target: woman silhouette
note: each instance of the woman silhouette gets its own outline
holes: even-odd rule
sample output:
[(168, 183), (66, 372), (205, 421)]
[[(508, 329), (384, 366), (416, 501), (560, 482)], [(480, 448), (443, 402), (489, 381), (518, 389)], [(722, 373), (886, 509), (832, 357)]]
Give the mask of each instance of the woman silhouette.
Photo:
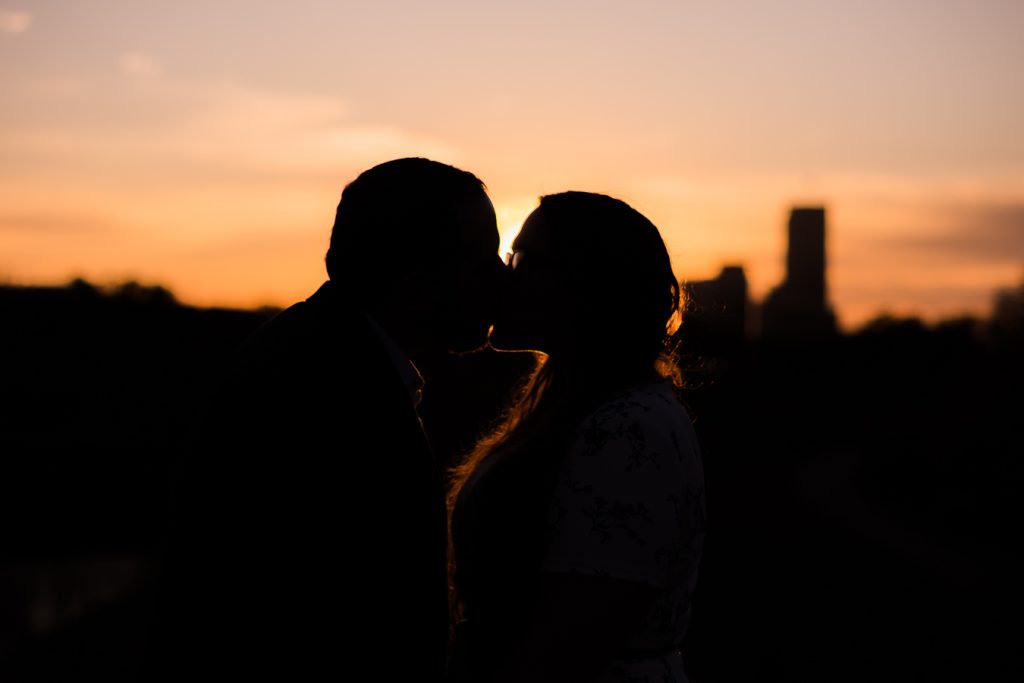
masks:
[(680, 320), (680, 289), (659, 231), (647, 218), (620, 200), (600, 194), (567, 192), (545, 196), (524, 224), (509, 257), (509, 296), (492, 327), (491, 344), (499, 350), (536, 351), (539, 361), (500, 424), (452, 472), (448, 497), (451, 529), (451, 568), (455, 629), (450, 668), (451, 680), (477, 683), (567, 681), (686, 681), (680, 647), (688, 622), (704, 535), (704, 484), (699, 449), (691, 421), (678, 397), (679, 373), (667, 343)]

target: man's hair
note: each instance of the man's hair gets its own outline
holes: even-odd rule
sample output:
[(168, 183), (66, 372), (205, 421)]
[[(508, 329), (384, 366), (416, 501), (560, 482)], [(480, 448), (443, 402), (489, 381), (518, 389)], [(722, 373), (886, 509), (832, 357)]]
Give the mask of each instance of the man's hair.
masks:
[(338, 205), (325, 260), (329, 278), (346, 289), (349, 293), (365, 301), (394, 282), (394, 277), (422, 264), (442, 266), (456, 257), (461, 237), (458, 209), (463, 202), (486, 196), (486, 185), (473, 174), (443, 163), (423, 158), (402, 158), (383, 163), (366, 170), (344, 188)]

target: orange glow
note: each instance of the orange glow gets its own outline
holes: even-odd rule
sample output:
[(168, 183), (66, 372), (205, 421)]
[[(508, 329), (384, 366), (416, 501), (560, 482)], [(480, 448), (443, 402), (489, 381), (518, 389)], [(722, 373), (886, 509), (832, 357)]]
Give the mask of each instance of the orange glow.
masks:
[(605, 192), (629, 202), (660, 226), (680, 279), (710, 279), (725, 264), (743, 264), (755, 300), (764, 296), (783, 276), (786, 214), (795, 203), (828, 206), (829, 296), (847, 328), (887, 310), (934, 318), (962, 313), (985, 314), (997, 288), (1018, 283), (1024, 266), (1024, 94), (1020, 87), (1024, 50), (1013, 27), (1024, 25), (1024, 4), (934, 2), (927, 16), (899, 7), (777, 6), (753, 4), (744, 11), (656, 2), (637, 9), (596, 2), (583, 22), (569, 7), (527, 2), (515, 10), (447, 0), (423, 6), (306, 9), (301, 15), (268, 2), (248, 2), (243, 17), (231, 3), (213, 8), (190, 0), (167, 8), (115, 1), (98, 10), (76, 5), (3, 10), (0, 32), (0, 282), (56, 284), (77, 276), (103, 283), (131, 278), (165, 285), (187, 304), (231, 306), (284, 305), (311, 292), (324, 276), (323, 254), (342, 185), (374, 163), (401, 156), (428, 156), (475, 172), (488, 186), (497, 212), (503, 254), (540, 195), (571, 189)]

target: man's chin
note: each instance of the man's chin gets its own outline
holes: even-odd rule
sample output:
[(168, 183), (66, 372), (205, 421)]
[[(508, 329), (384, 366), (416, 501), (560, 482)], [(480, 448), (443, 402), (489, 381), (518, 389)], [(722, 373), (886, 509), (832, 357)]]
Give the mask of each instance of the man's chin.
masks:
[(538, 351), (538, 345), (532, 340), (521, 334), (517, 334), (506, 325), (496, 326), (491, 329), (488, 341), (489, 347), (495, 350), (512, 352), (517, 351)]
[(482, 329), (478, 328), (455, 331), (449, 334), (447, 340), (447, 349), (452, 353), (461, 354), (477, 352), (484, 350), (488, 345), (490, 327)]

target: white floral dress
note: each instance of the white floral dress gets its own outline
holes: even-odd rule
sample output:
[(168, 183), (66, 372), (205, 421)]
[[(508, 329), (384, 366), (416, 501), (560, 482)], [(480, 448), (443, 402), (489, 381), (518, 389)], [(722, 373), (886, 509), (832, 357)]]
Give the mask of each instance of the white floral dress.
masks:
[(705, 492), (700, 450), (690, 418), (668, 383), (650, 383), (639, 387), (599, 407), (580, 425), (556, 486), (548, 524), (549, 543), (543, 565), (546, 570), (602, 576), (644, 583), (661, 591), (643, 629), (628, 646), (631, 656), (616, 660), (606, 681), (618, 683), (686, 683), (680, 646), (688, 624), (701, 554), (705, 525)]

